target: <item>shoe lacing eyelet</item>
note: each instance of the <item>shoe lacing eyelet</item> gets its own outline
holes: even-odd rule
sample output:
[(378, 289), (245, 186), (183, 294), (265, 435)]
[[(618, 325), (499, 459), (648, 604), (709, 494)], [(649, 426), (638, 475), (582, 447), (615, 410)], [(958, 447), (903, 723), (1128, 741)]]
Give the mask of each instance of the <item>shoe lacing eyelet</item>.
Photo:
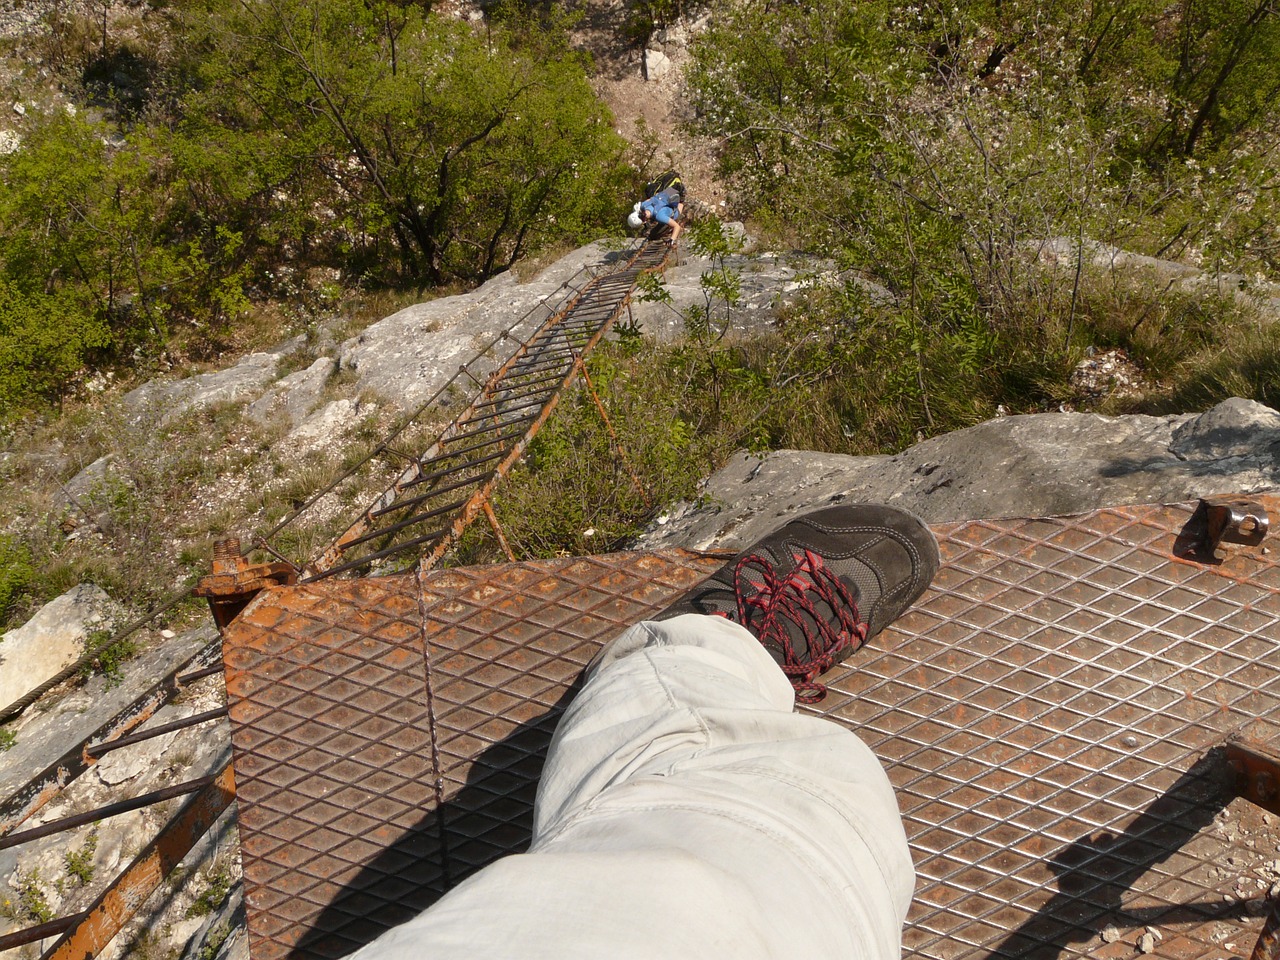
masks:
[[(827, 687), (814, 681), (814, 677), (833, 666), (847, 648), (860, 646), (865, 639), (868, 627), (859, 617), (857, 605), (846, 584), (826, 566), (821, 556), (808, 549), (794, 556), (796, 564), (786, 577), (779, 576), (774, 565), (767, 557), (752, 554), (741, 557), (735, 567), (734, 582), (739, 622), (750, 629), (764, 645), (780, 648), (783, 659), (782, 668), (794, 687), (799, 703), (816, 703), (825, 697)], [(806, 642), (804, 655), (797, 652), (788, 624), (796, 626)], [(837, 618), (835, 624), (816, 609), (814, 598), (825, 603)], [(758, 583), (745, 575), (749, 568), (755, 568), (761, 577)]]

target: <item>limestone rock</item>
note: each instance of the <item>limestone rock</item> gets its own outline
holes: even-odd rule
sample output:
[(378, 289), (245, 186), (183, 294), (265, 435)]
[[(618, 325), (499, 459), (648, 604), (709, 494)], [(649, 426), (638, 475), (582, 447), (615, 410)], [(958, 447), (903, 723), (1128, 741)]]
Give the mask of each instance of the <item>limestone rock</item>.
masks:
[[(840, 280), (831, 264), (800, 257), (781, 256), (769, 253), (758, 256), (739, 254), (725, 258), (725, 267), (740, 274), (741, 300), (729, 317), (731, 335), (755, 334), (770, 328), (776, 319), (780, 307), (798, 300), (807, 290), (820, 283)], [(671, 302), (646, 302), (638, 297), (632, 301), (630, 312), (644, 333), (660, 341), (672, 341), (684, 334), (684, 316), (690, 307), (706, 305), (706, 297), (701, 281), (702, 275), (713, 266), (707, 259), (691, 255), (682, 249), (678, 264), (668, 267), (661, 280)], [(717, 321), (724, 315), (713, 305), (712, 311)]]
[(982, 518), (1056, 516), (1129, 503), (1180, 502), (1214, 494), (1259, 491), (1280, 486), (1280, 413), (1247, 401), (1229, 400), (1201, 415), (1109, 417), (1067, 413), (1003, 417), (920, 443), (894, 456), (857, 457), (787, 450), (758, 457), (742, 453), (707, 481), (705, 505), (686, 504), (670, 513), (665, 524), (652, 526), (639, 541), (642, 548), (680, 544), (694, 549), (733, 548), (757, 539), (791, 515), (829, 503), (847, 500), (883, 502), (909, 509), (931, 522)]
[[(603, 262), (614, 262), (620, 255), (611, 243), (597, 241), (558, 260), (529, 283), (520, 283), (510, 271), (496, 276), (474, 291), (410, 306), (373, 325), (341, 345), (338, 358), (341, 370), (355, 373), (357, 391), (373, 391), (400, 410), (413, 410), (431, 398), (476, 354), (523, 318), (528, 318), (515, 329), (513, 338), (496, 342), (487, 356), (470, 367), (472, 376), (480, 381), (517, 348), (516, 336), (527, 335), (550, 314), (544, 303), (557, 304), (571, 289), (589, 280), (588, 269)], [(474, 394), (477, 383), (463, 375), (460, 398)]]
[(645, 49), (643, 63), (643, 75), (646, 80), (653, 81), (660, 80), (670, 72), (672, 65), (670, 58), (660, 50), (652, 49)]
[(1073, 238), (1050, 238), (1037, 246), (1038, 257), (1043, 262), (1065, 268), (1074, 268), (1078, 255), (1083, 255), (1084, 264), (1117, 274), (1127, 282), (1137, 284), (1148, 283), (1161, 290), (1176, 290), (1188, 293), (1206, 293), (1221, 296), (1243, 296), (1264, 310), (1273, 314), (1280, 313), (1280, 283), (1252, 282), (1238, 274), (1216, 273), (1183, 263), (1146, 256), (1087, 239), (1081, 245)]
[(90, 584), (80, 584), (42, 607), (25, 625), (5, 633), (0, 639), (0, 706), (7, 706), (55, 675), (78, 658), (83, 651), (83, 643), (90, 630), (105, 623), (109, 615), (110, 599), (104, 591)]
[(261, 423), (266, 423), (281, 412), (294, 427), (301, 423), (314, 409), (328, 381), (337, 368), (337, 361), (330, 357), (320, 357), (305, 369), (294, 372), (280, 379), (247, 407), (249, 416)]
[(1280, 413), (1255, 401), (1232, 398), (1184, 424), (1174, 432), (1170, 449), (1179, 457), (1192, 461), (1203, 461), (1236, 458), (1246, 458), (1280, 454)]
[[(526, 334), (549, 314), (545, 302), (556, 306), (566, 294), (589, 279), (589, 268), (602, 263), (611, 264), (631, 255), (615, 241), (599, 241), (568, 255), (525, 284), (509, 273), (501, 274), (469, 294), (446, 297), (409, 307), (373, 325), (343, 344), (338, 357), (342, 369), (357, 374), (356, 390), (370, 390), (401, 410), (412, 410), (430, 398), (455, 375), (460, 367), (520, 317), (530, 318), (515, 334)], [(741, 334), (769, 327), (775, 319), (780, 305), (795, 301), (812, 284), (839, 279), (831, 265), (800, 257), (740, 255), (727, 258), (726, 267), (741, 271), (742, 304), (733, 311), (731, 333)], [(671, 303), (632, 301), (631, 314), (646, 335), (668, 341), (684, 334), (682, 310), (706, 303), (700, 279), (711, 263), (682, 249), (678, 262), (662, 275)], [(517, 347), (514, 338), (494, 344), (484, 359), (469, 368), (478, 382)], [(464, 375), (459, 386), (463, 396), (474, 394), (476, 382)]]
[(132, 416), (139, 417), (153, 411), (163, 423), (189, 412), (226, 402), (245, 401), (257, 396), (273, 378), (280, 359), (300, 346), (301, 340), (293, 340), (275, 351), (250, 354), (232, 367), (175, 381), (152, 380), (124, 395), (123, 403)]
[(116, 453), (108, 453), (86, 466), (62, 486), (56, 499), (61, 503), (84, 506), (86, 500), (107, 480), (118, 461)]
[(338, 444), (343, 434), (350, 430), (357, 422), (376, 411), (376, 405), (345, 399), (332, 402), (306, 419), (286, 437), (286, 442), (304, 453), (322, 449)]

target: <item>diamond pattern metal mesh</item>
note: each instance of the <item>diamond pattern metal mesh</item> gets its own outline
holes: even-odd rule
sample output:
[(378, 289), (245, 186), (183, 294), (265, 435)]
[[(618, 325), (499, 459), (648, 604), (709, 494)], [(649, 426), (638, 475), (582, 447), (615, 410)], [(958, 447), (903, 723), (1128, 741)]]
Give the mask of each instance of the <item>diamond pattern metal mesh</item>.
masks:
[(471, 871), (528, 843), (534, 790), (543, 758), (570, 686), (599, 646), (627, 625), (655, 611), (715, 569), (720, 561), (677, 550), (430, 572), (423, 580), (408, 576), (307, 584), (263, 594), (228, 630), (224, 642), (251, 950), (254, 960), (342, 956), (423, 909)]
[[(832, 693), (815, 711), (856, 727), (884, 762), (897, 789), (920, 879), (904, 937), (907, 956), (944, 960), (1071, 957), (1132, 958), (1140, 946), (1167, 960), (1248, 955), (1261, 922), (1261, 898), (1280, 871), (1280, 836), (1259, 811), (1232, 797), (1216, 747), (1230, 732), (1275, 742), (1280, 718), (1280, 570), (1262, 548), (1231, 548), (1230, 560), (1212, 567), (1182, 557), (1190, 506), (1115, 508), (1064, 520), (989, 521), (938, 526), (945, 566), (921, 604), (826, 680)], [(309, 585), (265, 594), (232, 626), (226, 646), (253, 958), (340, 956), (417, 911), (476, 868), (528, 842), (533, 792), (550, 734), (582, 668), (603, 641), (715, 568), (719, 560), (663, 552), (431, 572), (419, 584), (412, 576)], [(1280, 500), (1255, 496), (1276, 516)]]
[[(819, 710), (857, 728), (887, 766), (898, 793), (917, 865), (918, 885), (904, 940), (907, 956), (953, 960), (972, 957), (1132, 957), (1140, 944), (1171, 960), (1250, 953), (1280, 839), (1260, 812), (1232, 798), (1226, 766), (1215, 748), (1231, 733), (1274, 743), (1280, 723), (1280, 574), (1270, 553), (1234, 547), (1228, 562), (1211, 566), (1180, 557), (1191, 506), (1118, 508), (1062, 520), (979, 522), (938, 527), (945, 565), (923, 602), (827, 682), (832, 692)], [(1275, 516), (1277, 499), (1258, 497)]]

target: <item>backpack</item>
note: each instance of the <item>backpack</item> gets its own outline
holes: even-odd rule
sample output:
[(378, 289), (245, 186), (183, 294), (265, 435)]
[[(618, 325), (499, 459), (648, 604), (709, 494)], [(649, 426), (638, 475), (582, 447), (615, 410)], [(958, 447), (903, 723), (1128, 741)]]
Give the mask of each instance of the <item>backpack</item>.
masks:
[(679, 195), (681, 203), (686, 199), (686, 189), (679, 174), (674, 171), (669, 170), (645, 185), (645, 198), (650, 198), (667, 189), (675, 189)]

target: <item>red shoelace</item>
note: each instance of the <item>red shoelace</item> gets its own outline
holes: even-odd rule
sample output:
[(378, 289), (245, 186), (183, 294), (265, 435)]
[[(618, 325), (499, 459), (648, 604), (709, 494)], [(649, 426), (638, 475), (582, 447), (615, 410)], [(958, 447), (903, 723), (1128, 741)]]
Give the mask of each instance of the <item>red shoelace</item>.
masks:
[[(770, 560), (759, 555), (746, 555), (737, 562), (734, 573), (739, 622), (748, 627), (765, 646), (781, 649), (783, 660), (782, 668), (792, 683), (800, 703), (816, 703), (826, 696), (826, 687), (813, 678), (833, 666), (846, 649), (859, 647), (865, 639), (868, 625), (860, 619), (856, 603), (847, 586), (826, 566), (821, 556), (806, 549), (789, 574), (781, 578)], [(798, 653), (789, 625), (797, 627), (805, 641), (804, 661)], [(835, 615), (838, 625), (816, 609), (815, 598), (825, 603)], [(757, 568), (764, 582), (758, 583), (745, 576), (748, 567)]]

